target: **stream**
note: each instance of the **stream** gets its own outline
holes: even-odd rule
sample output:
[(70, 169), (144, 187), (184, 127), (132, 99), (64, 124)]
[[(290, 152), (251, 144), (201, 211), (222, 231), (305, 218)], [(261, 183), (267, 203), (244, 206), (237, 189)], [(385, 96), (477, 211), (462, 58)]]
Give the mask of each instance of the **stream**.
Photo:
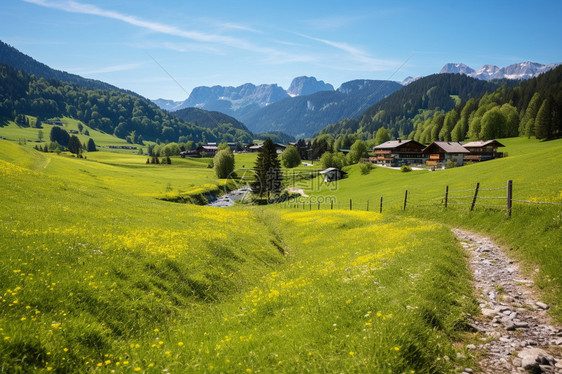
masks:
[(247, 197), (251, 192), (251, 186), (245, 186), (238, 189), (229, 192), (219, 197), (212, 202), (205, 206), (218, 207), (229, 207), (235, 204), (236, 201), (241, 200)]

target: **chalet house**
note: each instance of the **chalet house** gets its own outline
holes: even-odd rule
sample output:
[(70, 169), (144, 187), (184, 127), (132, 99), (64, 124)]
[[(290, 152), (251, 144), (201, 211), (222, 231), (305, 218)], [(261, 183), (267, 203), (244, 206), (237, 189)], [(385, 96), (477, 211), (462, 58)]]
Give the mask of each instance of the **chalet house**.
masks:
[[(263, 145), (264, 144), (253, 144), (248, 147), (248, 151), (251, 152), (259, 152), (261, 149)], [(274, 143), (274, 144), (276, 151), (277, 154), (281, 154), (286, 148), (287, 146), (283, 144), (278, 143)]]
[(324, 182), (328, 183), (334, 181), (340, 180), (344, 177), (346, 173), (343, 171), (339, 169), (334, 167), (331, 167), (326, 169), (319, 172), (319, 174), (324, 176)]
[(374, 156), (369, 158), (369, 162), (386, 166), (397, 166), (415, 164), (423, 164), (428, 160), (428, 155), (423, 152), (425, 146), (422, 144), (414, 140), (405, 140), (398, 139), (394, 140), (388, 141), (373, 148)]
[(476, 141), (467, 143), (462, 146), (471, 152), (463, 158), (465, 162), (477, 162), (489, 160), (503, 157), (503, 153), (496, 150), (500, 147), (504, 147), (505, 146), (496, 140), (490, 140), (486, 141)]
[(203, 154), (204, 153), (208, 155), (214, 155), (217, 153), (218, 147), (215, 145), (201, 145), (203, 146), (199, 146), (196, 150), (199, 154)]
[(426, 161), (426, 165), (435, 166), (444, 166), (448, 160), (455, 160), (458, 167), (463, 165), (464, 156), (470, 153), (467, 149), (463, 147), (460, 143), (456, 142), (439, 141), (435, 141), (425, 148), (424, 147), (423, 152), (429, 155), (429, 159)]

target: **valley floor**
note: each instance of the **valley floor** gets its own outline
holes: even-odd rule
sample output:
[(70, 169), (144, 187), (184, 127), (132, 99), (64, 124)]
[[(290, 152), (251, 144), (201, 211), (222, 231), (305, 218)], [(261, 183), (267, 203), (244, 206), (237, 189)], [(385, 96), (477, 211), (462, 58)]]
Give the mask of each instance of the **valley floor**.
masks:
[[(466, 227), (484, 225), (503, 241), (509, 243), (507, 232), (529, 223), (529, 231), (517, 231), (515, 257), (541, 268), (536, 284), (543, 285), (551, 310), (557, 310), (557, 294), (560, 243), (556, 210), (521, 210), (511, 221), (483, 210), (472, 213), (438, 210), (378, 213), (353, 210), (307, 210), (278, 207), (236, 206), (226, 209), (171, 203), (153, 198), (165, 181), (192, 171), (208, 176), (200, 165), (178, 165), (174, 170), (138, 165), (132, 156), (120, 156), (126, 167), (111, 162), (111, 154), (98, 154), (99, 162), (41, 153), (0, 140), (0, 238), (0, 363), (5, 371), (109, 372), (113, 371), (138, 372), (378, 372), (459, 372), (466, 368), (478, 368), (478, 358), (470, 344), (481, 345), (473, 331), (479, 303), (494, 303), (474, 294), (469, 256), (448, 226), (462, 220)], [(374, 193), (368, 186), (394, 191), (405, 179), (420, 180), (423, 174), (441, 182), (462, 177), (463, 170), (405, 175), (396, 171), (375, 169), (369, 176), (362, 176), (352, 167), (349, 178), (334, 195), (344, 200), (354, 188), (361, 193)], [(395, 182), (379, 180), (381, 173), (399, 173)], [(518, 311), (519, 322), (532, 323), (526, 312)], [(141, 169), (138, 185), (133, 184), (136, 168)], [(509, 286), (499, 283), (498, 288), (510, 293)], [(315, 195), (319, 192), (303, 189), (303, 193)], [(159, 180), (150, 180), (151, 170)], [(542, 231), (541, 241), (533, 233)], [(545, 175), (544, 181), (557, 180)]]

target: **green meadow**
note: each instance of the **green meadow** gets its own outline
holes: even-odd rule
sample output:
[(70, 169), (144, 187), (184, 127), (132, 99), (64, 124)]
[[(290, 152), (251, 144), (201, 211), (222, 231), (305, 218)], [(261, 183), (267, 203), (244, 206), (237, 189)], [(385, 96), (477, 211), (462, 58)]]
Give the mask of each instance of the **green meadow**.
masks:
[[(225, 181), (217, 180), (206, 159), (172, 159), (172, 165), (146, 165), (146, 157), (127, 152), (86, 152), (86, 159), (35, 151), (32, 144), (18, 145), (16, 141), (0, 140), (0, 190), (3, 208), (0, 212), (0, 354), (1, 369), (10, 372), (314, 372), (446, 373), (476, 366), (466, 345), (479, 337), (467, 330), (467, 315), (477, 311), (466, 255), (449, 230), (456, 225), (488, 233), (512, 250), (536, 276), (537, 283), (547, 299), (556, 318), (560, 317), (560, 207), (516, 204), (510, 221), (502, 208), (477, 207), (473, 213), (464, 206), (421, 206), (444, 194), (445, 184), (452, 190), (468, 189), (480, 181), (482, 188), (504, 186), (508, 178), (514, 181), (514, 199), (561, 202), (559, 160), (562, 141), (542, 142), (523, 139), (506, 139), (508, 158), (449, 170), (409, 172), (377, 168), (362, 176), (358, 166), (348, 168), (348, 177), (334, 186), (321, 183), (319, 178), (294, 182), (314, 199), (330, 196), (336, 199), (335, 211), (324, 206), (287, 204), (262, 207), (238, 204), (226, 209), (168, 202), (161, 199), (200, 194), (223, 188)], [(236, 167), (252, 168), (256, 154), (236, 155)], [(382, 215), (365, 209), (367, 200), (374, 211), (381, 196), (388, 202)], [(411, 204), (405, 212), (400, 209), (405, 188), (411, 191)], [(349, 198), (354, 200), (354, 210), (349, 212)]]
[[(322, 210), (330, 209), (333, 199), (335, 207), (348, 210), (352, 199), (352, 209), (364, 210), (379, 211), (381, 197), (383, 197), (383, 213), (406, 217), (415, 217), (435, 222), (472, 229), (492, 236), (498, 243), (503, 245), (517, 258), (523, 260), (528, 274), (534, 278), (544, 297), (552, 306), (552, 314), (558, 321), (562, 321), (562, 280), (560, 276), (562, 265), (562, 176), (560, 169), (562, 149), (562, 139), (544, 142), (533, 139), (511, 138), (499, 140), (507, 147), (499, 149), (507, 153), (505, 158), (445, 170), (404, 172), (377, 166), (367, 175), (362, 175), (358, 164), (347, 168), (348, 178), (333, 183), (324, 183), (318, 179), (298, 182), (297, 186), (304, 188), (310, 199), (299, 199), (300, 205), (293, 209), (309, 209), (318, 209), (318, 201)], [(513, 199), (534, 202), (554, 203), (558, 205), (513, 202), (512, 216), (509, 220), (506, 215), (506, 187), (508, 179), (513, 181)], [(477, 182), (481, 187), (473, 212), (470, 207)], [(448, 207), (444, 208), (445, 186), (449, 186)], [(406, 189), (408, 193), (406, 211), (403, 210)]]

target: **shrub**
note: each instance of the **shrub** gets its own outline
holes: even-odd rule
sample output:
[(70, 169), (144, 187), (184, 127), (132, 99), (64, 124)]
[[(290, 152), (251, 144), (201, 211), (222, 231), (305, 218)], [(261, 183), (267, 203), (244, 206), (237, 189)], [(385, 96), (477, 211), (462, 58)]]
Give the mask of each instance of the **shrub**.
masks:
[(447, 159), (446, 165), (446, 169), (448, 169), (456, 167), (457, 163), (456, 160), (450, 159), (448, 161)]
[(366, 175), (369, 174), (373, 167), (372, 168), (372, 164), (368, 163), (361, 163), (359, 167), (362, 175)]
[(301, 161), (301, 159), (298, 151), (296, 147), (292, 145), (290, 145), (283, 151), (282, 156), (283, 166), (287, 168), (292, 168), (300, 165)]
[(412, 170), (412, 168), (410, 166), (406, 165), (402, 165), (400, 169), (401, 172), (411, 172)]
[(233, 171), (235, 166), (235, 161), (234, 156), (230, 149), (224, 149), (218, 152), (213, 159), (214, 167), (215, 172), (217, 177), (221, 179), (227, 178)]

